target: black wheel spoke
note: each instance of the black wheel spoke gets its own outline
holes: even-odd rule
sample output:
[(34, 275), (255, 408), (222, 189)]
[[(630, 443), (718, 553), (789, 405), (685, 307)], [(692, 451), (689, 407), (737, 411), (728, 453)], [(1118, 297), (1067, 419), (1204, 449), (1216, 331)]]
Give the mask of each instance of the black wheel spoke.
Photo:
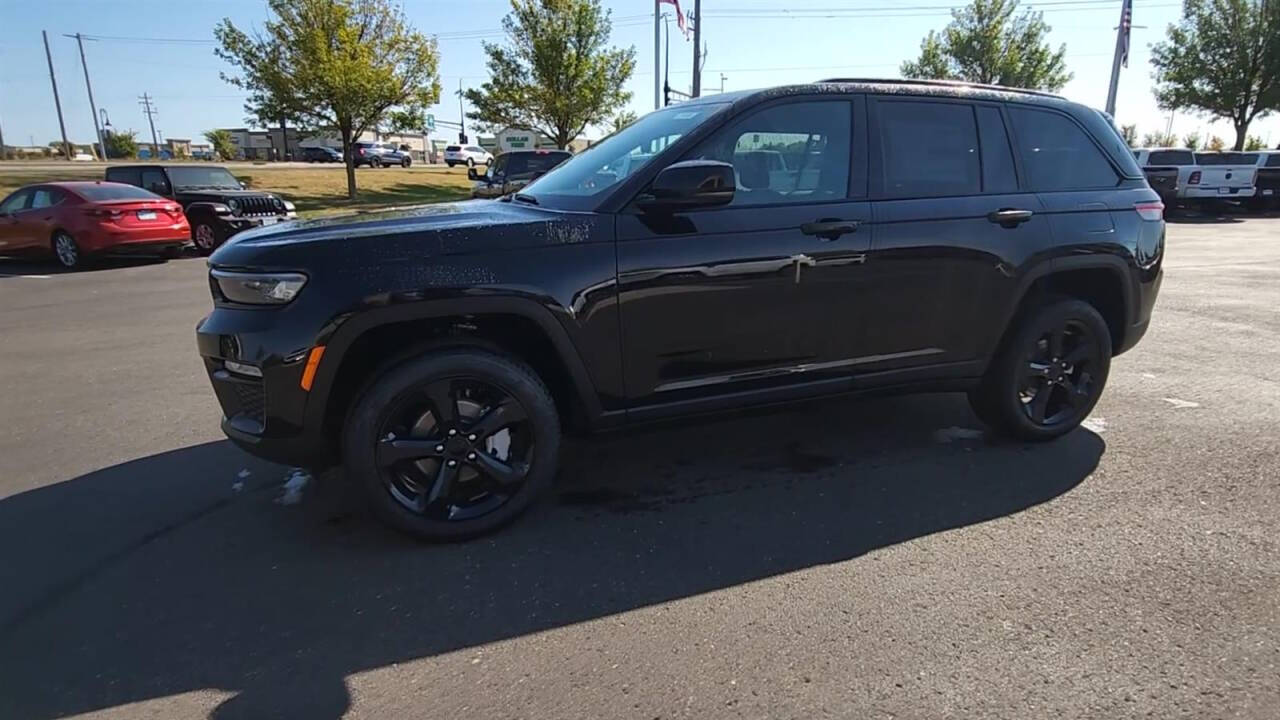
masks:
[(1029, 361), (1026, 366), (1025, 376), (1031, 378), (1044, 378), (1049, 376), (1051, 368), (1049, 364), (1036, 361)]
[(427, 385), (424, 391), (430, 403), (438, 431), (442, 430), (444, 426), (455, 425), (459, 414), (451, 380), (440, 380)]
[(438, 470), (425, 500), (425, 505), (429, 506), (443, 498), (447, 498), (452, 489), (458, 474), (458, 466), (449, 462), (440, 462)]
[(388, 467), (407, 460), (413, 460), (431, 457), (439, 457), (441, 453), (435, 449), (440, 446), (437, 441), (420, 439), (388, 439), (384, 438), (377, 443), (377, 462), (380, 467)]
[(1082, 343), (1065, 355), (1063, 361), (1070, 365), (1075, 365), (1089, 358), (1091, 354), (1089, 346), (1085, 343), (1081, 342)]
[(1038, 388), (1035, 395), (1030, 404), (1030, 416), (1033, 421), (1037, 423), (1042, 423), (1045, 421), (1050, 398), (1052, 392), (1053, 386), (1047, 383), (1045, 383)]
[(526, 419), (526, 413), (517, 401), (508, 397), (492, 407), (470, 428), (470, 433), (475, 434), (477, 438), (482, 439), (501, 429)]
[(509, 463), (487, 453), (477, 453), (475, 459), (471, 461), (476, 469), (501, 485), (508, 485), (518, 482), (523, 479), (529, 468), (524, 463)]

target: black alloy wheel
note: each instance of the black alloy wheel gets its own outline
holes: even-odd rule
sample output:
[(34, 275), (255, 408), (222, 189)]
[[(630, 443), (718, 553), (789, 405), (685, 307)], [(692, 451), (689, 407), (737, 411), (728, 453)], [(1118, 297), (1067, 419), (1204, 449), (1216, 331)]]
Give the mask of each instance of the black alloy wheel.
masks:
[(980, 419), (1016, 438), (1026, 440), (1049, 440), (1070, 432), (1086, 418), (1099, 400), (1108, 375), (1112, 351), (1110, 331), (1105, 321), (1091, 304), (1075, 299), (1059, 299), (1045, 304), (1025, 316), (1003, 344), (979, 386), (970, 393), (970, 402)]
[(349, 474), (361, 482), (376, 512), (390, 524), (425, 539), (440, 540), (470, 537), (495, 529), (520, 514), (550, 482), (555, 472), (560, 434), (558, 417), (550, 394), (534, 372), (518, 360), (477, 349), (446, 349), (414, 359), (385, 373), (366, 390), (350, 415), (344, 434), (344, 458)]
[(476, 164), (474, 160), (474, 158), (468, 158), (466, 162), (468, 168), (474, 168)]
[(209, 222), (204, 221), (194, 224), (191, 229), (193, 243), (198, 253), (205, 256), (210, 255), (224, 240), (223, 234), (216, 226)]
[(401, 162), (401, 166), (404, 168), (410, 168), (412, 160), (408, 157), (404, 157)]
[(381, 159), (375, 156), (369, 160), (369, 166), (372, 168), (379, 168), (383, 165)]

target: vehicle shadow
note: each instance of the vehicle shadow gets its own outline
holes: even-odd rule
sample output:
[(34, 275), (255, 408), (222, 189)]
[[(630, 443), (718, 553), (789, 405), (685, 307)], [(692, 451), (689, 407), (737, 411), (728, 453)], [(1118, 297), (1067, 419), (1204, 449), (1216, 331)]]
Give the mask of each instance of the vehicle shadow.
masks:
[[(7, 593), (0, 622), (0, 716), (46, 719), (209, 688), (233, 692), (213, 716), (339, 718), (352, 702), (344, 678), (354, 673), (578, 623), (861, 555), (905, 541), (1014, 514), (1069, 492), (1093, 472), (1105, 448), (1101, 437), (1081, 429), (1051, 444), (1025, 445), (987, 439), (959, 396), (939, 395), (808, 405), (771, 413), (650, 430), (568, 446), (555, 495), (501, 533), (464, 544), (426, 546), (385, 530), (370, 519), (340, 478), (326, 476), (295, 508), (273, 503), (285, 469), (251, 460), (223, 441), (138, 459), (0, 501), (0, 585)], [(244, 467), (251, 472), (239, 493), (230, 488)]]
[(156, 255), (105, 256), (96, 258), (82, 267), (72, 270), (65, 269), (52, 259), (44, 260), (25, 258), (12, 258), (0, 257), (0, 279), (25, 275), (72, 275), (162, 264), (166, 262), (200, 257), (192, 250), (186, 249), (180, 257), (166, 258)]

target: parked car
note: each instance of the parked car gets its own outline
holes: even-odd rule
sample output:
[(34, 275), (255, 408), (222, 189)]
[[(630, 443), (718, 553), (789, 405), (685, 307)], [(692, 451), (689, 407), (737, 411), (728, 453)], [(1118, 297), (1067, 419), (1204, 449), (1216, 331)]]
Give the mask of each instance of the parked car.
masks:
[(339, 163), (343, 162), (343, 154), (336, 149), (325, 146), (319, 146), (317, 147), (309, 147), (303, 148), (303, 158), (306, 162), (317, 163)]
[[(214, 309), (197, 327), (198, 348), (225, 416), (223, 430), (237, 445), (258, 456), (316, 469), (340, 463), (383, 521), (424, 538), (474, 537), (516, 518), (553, 480), (562, 433), (615, 428), (675, 417), (833, 395), (894, 391), (966, 391), (979, 419), (1017, 440), (1048, 441), (1074, 430), (1099, 401), (1113, 356), (1132, 348), (1146, 332), (1161, 280), (1165, 231), (1161, 203), (1112, 125), (1098, 111), (1039, 92), (931, 81), (836, 81), (712, 95), (648, 114), (505, 199), (394, 209), (257, 229), (220, 248), (209, 260)], [(734, 159), (753, 149), (787, 154), (784, 171)]]
[(497, 198), (517, 191), (572, 156), (570, 152), (562, 150), (519, 150), (501, 154), (480, 173), (473, 167), (468, 167), (468, 177), (475, 182), (471, 196), (475, 198)]
[(1255, 187), (1256, 191), (1254, 201), (1250, 204), (1253, 209), (1262, 210), (1280, 209), (1280, 150), (1271, 150), (1257, 152)]
[(447, 166), (464, 165), (468, 167), (474, 167), (478, 164), (492, 164), (493, 156), (487, 151), (477, 146), (469, 145), (447, 145), (443, 154), (444, 160)]
[(353, 144), (353, 163), (356, 168), (366, 164), (372, 168), (393, 166), (410, 167), (413, 162), (409, 150), (399, 149), (389, 143), (381, 142), (358, 142)]
[(1166, 208), (1166, 212), (1171, 211), (1177, 205), (1180, 188), (1185, 187), (1196, 165), (1194, 153), (1191, 149), (1169, 148), (1144, 148), (1133, 151), (1135, 160), (1142, 169), (1149, 184), (1159, 195)]
[(110, 182), (55, 182), (26, 186), (12, 193), (0, 203), (0, 255), (35, 254), (51, 256), (62, 266), (69, 269), (81, 267), (93, 257), (109, 254), (158, 254), (168, 257), (176, 256), (188, 241), (190, 229), (180, 204), (138, 187)]
[(271, 193), (249, 190), (225, 168), (217, 166), (171, 165), (122, 165), (109, 167), (105, 175), (107, 181), (124, 183), (137, 186), (180, 203), (190, 223), (192, 240), (198, 252), (207, 255), (238, 231), (269, 224), (296, 217), (295, 207), (291, 202)]
[(1249, 153), (1227, 152), (1196, 152), (1195, 157), (1196, 165), (1179, 199), (1214, 203), (1218, 201), (1246, 201), (1257, 193), (1255, 186), (1257, 155)]

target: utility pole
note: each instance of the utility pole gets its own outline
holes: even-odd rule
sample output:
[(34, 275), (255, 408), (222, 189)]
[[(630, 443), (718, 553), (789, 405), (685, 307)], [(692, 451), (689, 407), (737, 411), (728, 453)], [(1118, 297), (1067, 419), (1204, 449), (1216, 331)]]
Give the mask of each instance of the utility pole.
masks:
[(63, 145), (63, 150), (67, 160), (72, 160), (72, 156), (70, 147), (67, 137), (56, 82), (48, 41), (47, 31), (42, 31), (55, 103), (59, 121)]
[(701, 86), (701, 54), (702, 50), (701, 41), (701, 17), (700, 10), (701, 0), (694, 0), (693, 37), (693, 67), (692, 90), (692, 97), (696, 98), (700, 96)]
[(1130, 39), (1130, 33), (1132, 22), (1132, 0), (1122, 0), (1122, 7), (1120, 23), (1117, 28), (1117, 34), (1109, 87), (1105, 110), (1114, 119), (1116, 111), (1116, 105), (1119, 75), (1122, 64), (1127, 68)]
[(99, 143), (100, 156), (104, 162), (107, 160), (104, 135), (98, 121), (98, 113), (95, 105), (91, 87), (83, 45), (83, 37), (80, 32), (73, 35), (64, 34), (65, 37), (73, 37), (77, 40), (84, 72), (87, 92), (93, 116), (95, 129)]
[(725, 90), (725, 81), (727, 77), (724, 73), (720, 73), (719, 77), (720, 81), (720, 93), (723, 94)]
[(463, 87), (462, 78), (459, 78), (459, 91), (458, 89), (460, 119), (459, 122), (459, 143), (467, 143), (469, 140), (465, 132), (465, 115)]
[(143, 106), (144, 112), (148, 118), (153, 140), (152, 151), (152, 160), (158, 160), (160, 156), (159, 144), (157, 135), (154, 124), (154, 116), (156, 112), (149, 94), (145, 93), (139, 97), (139, 104)]
[(660, 41), (660, 4), (661, 0), (654, 0), (654, 109), (657, 110), (661, 105), (661, 79), (660, 64), (661, 60), (660, 55), (661, 50)]

